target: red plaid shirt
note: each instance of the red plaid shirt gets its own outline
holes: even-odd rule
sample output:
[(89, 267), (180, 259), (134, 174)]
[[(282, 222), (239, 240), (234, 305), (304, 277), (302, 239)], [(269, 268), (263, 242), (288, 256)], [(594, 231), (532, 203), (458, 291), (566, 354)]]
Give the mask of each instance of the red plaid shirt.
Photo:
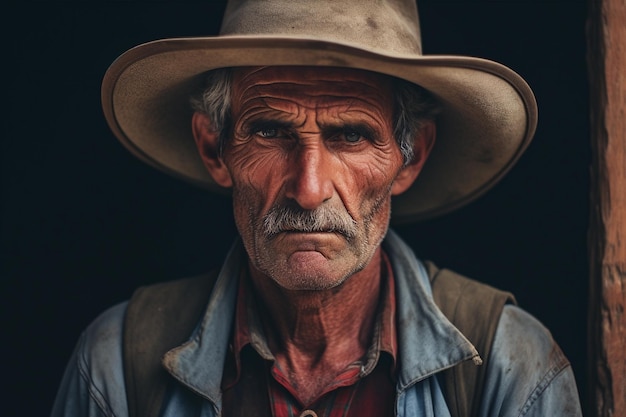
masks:
[(298, 395), (274, 359), (263, 333), (260, 315), (267, 314), (256, 302), (251, 282), (247, 276), (241, 275), (236, 311), (235, 325), (222, 382), (224, 417), (291, 417), (302, 416), (335, 417), (390, 416), (394, 415), (395, 391), (395, 381), (394, 376), (396, 356), (395, 294), (393, 277), (388, 258), (383, 253), (383, 288), (372, 341), (365, 358), (348, 366), (335, 380), (322, 395), (310, 404), (301, 404), (298, 400)]

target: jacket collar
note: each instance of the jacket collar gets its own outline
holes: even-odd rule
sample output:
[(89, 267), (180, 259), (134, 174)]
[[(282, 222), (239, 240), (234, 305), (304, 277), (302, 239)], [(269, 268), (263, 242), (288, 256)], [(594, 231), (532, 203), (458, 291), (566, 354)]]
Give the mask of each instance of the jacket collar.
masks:
[[(391, 261), (396, 286), (398, 350), (398, 390), (402, 391), (419, 381), (468, 359), (478, 358), (478, 353), (474, 347), (449, 321), (434, 303), (427, 271), (411, 250), (393, 231), (389, 230), (382, 244)], [(170, 374), (190, 389), (213, 403), (217, 410), (221, 410), (221, 394), (220, 389), (224, 364), (234, 317), (238, 280), (242, 266), (247, 264), (241, 239), (237, 239), (227, 256), (217, 279), (203, 318), (189, 340), (182, 345), (169, 351), (164, 357), (163, 364)]]
[(398, 375), (398, 390), (402, 391), (417, 382), (440, 371), (451, 367), (463, 361), (479, 357), (476, 349), (462, 333), (447, 319), (433, 300), (429, 276), (423, 264), (415, 256), (413, 252), (400, 238), (396, 233), (390, 230), (382, 244), (391, 261), (396, 285), (397, 315), (399, 360)]
[(227, 255), (215, 283), (203, 318), (194, 331), (190, 339), (180, 346), (171, 350), (164, 355), (163, 365), (171, 375), (190, 389), (213, 403), (218, 412), (221, 408), (221, 383), (224, 363), (230, 339), (230, 334), (233, 322), (238, 279), (243, 265), (246, 265), (245, 252), (242, 241), (238, 238), (233, 245)]

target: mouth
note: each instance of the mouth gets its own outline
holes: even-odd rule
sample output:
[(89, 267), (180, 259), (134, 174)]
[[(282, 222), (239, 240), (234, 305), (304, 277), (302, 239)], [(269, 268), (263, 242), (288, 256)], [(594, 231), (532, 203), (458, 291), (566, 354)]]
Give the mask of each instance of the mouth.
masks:
[(336, 232), (330, 231), (312, 231), (286, 230), (274, 237), (271, 243), (279, 245), (283, 248), (293, 253), (314, 252), (318, 252), (323, 253), (330, 248), (338, 248), (337, 244), (342, 247), (348, 243), (344, 236)]
[(343, 237), (347, 240), (349, 240), (352, 238), (350, 234), (343, 230), (328, 228), (330, 229), (317, 229), (313, 230), (293, 229), (282, 229), (273, 233), (268, 236), (268, 239), (271, 240), (282, 234), (291, 235), (303, 235), (313, 237), (314, 235), (325, 236), (332, 234), (335, 235), (339, 235)]

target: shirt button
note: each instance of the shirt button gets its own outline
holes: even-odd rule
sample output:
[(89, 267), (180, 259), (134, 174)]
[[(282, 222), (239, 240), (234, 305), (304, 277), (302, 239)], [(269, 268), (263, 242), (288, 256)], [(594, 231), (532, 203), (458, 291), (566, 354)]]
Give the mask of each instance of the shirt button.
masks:
[(299, 417), (318, 417), (316, 413), (314, 411), (310, 410), (306, 410), (302, 412)]

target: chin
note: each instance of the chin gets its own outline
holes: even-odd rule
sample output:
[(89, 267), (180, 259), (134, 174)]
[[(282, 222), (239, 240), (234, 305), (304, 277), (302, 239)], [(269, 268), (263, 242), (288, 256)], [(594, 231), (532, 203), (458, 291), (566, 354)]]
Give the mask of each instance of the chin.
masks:
[(340, 286), (348, 279), (347, 277), (339, 279), (332, 279), (316, 277), (299, 277), (294, 280), (290, 280), (290, 282), (278, 283), (285, 289), (296, 291), (320, 291), (331, 290)]
[(274, 265), (271, 269), (265, 272), (275, 283), (286, 290), (301, 291), (318, 291), (331, 290), (341, 286), (355, 274), (363, 269), (363, 265), (358, 265), (346, 268), (342, 272), (342, 268), (334, 267), (330, 265), (322, 269), (312, 268), (308, 265), (301, 266), (297, 268), (281, 268), (280, 266)]

